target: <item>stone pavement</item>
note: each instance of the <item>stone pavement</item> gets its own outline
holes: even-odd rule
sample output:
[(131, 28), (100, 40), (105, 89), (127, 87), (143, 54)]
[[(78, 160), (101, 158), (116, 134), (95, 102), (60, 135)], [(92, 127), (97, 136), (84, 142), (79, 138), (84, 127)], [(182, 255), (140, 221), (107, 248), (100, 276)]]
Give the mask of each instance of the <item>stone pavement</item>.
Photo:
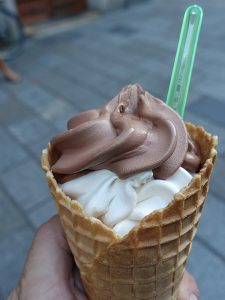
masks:
[[(24, 79), (21, 84), (15, 85), (6, 82), (0, 76), (0, 169), (1, 173), (0, 182), (0, 299), (6, 299), (9, 292), (16, 284), (23, 265), (26, 254), (36, 230), (41, 224), (56, 212), (39, 162), (41, 151), (54, 134), (65, 129), (66, 119), (83, 110), (101, 105), (116, 94), (125, 84), (138, 82), (155, 95), (165, 100), (170, 77), (183, 13), (185, 8), (191, 1), (170, 0), (172, 1), (155, 0), (131, 6), (97, 18), (79, 27), (73, 28), (63, 33), (53, 35), (47, 38), (31, 39), (26, 43), (23, 54), (13, 62), (12, 66), (22, 74)], [(198, 280), (203, 300), (224, 299), (225, 257), (225, 197), (224, 175), (225, 171), (225, 100), (224, 96), (225, 68), (225, 43), (224, 16), (225, 4), (223, 0), (197, 2), (204, 7), (205, 16), (197, 53), (185, 119), (201, 125), (214, 134), (219, 135), (219, 157), (212, 181), (206, 204), (187, 267)]]

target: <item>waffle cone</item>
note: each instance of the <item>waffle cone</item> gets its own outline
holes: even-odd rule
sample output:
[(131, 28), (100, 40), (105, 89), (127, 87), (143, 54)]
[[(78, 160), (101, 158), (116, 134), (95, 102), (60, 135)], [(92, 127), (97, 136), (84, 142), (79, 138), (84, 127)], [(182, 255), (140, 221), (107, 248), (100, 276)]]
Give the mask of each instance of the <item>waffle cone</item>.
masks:
[(51, 162), (51, 146), (43, 151), (42, 158), (42, 167), (46, 173), (50, 190), (54, 198), (74, 259), (80, 270), (81, 276), (85, 289), (90, 300), (135, 300), (139, 299), (160, 300), (177, 299), (178, 288), (184, 272), (186, 263), (197, 228), (208, 189), (209, 180), (216, 157), (216, 151), (217, 139), (202, 128), (186, 123), (187, 128), (192, 138), (199, 146), (202, 157), (202, 168), (194, 177), (188, 186), (175, 195), (172, 201), (166, 208), (155, 211), (147, 216), (132, 230), (124, 238), (118, 235), (96, 218), (86, 216), (83, 209), (76, 200), (72, 200), (59, 188), (50, 168)]

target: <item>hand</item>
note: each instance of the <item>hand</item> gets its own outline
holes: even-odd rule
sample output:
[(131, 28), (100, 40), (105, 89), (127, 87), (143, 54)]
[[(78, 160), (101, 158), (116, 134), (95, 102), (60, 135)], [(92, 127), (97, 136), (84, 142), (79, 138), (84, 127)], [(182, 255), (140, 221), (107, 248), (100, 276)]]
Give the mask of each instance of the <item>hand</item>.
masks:
[(3, 75), (5, 78), (7, 80), (17, 83), (21, 81), (21, 76), (12, 70), (2, 58), (0, 56), (0, 71), (2, 71)]
[(79, 270), (74, 263), (73, 258), (66, 239), (58, 216), (55, 216), (46, 223), (41, 226), (34, 239), (25, 263), (24, 269), (17, 287), (13, 291), (7, 300), (89, 300), (85, 295), (79, 274)]
[[(78, 268), (75, 265), (58, 216), (54, 216), (48, 222), (41, 226), (34, 239), (31, 248), (27, 257), (24, 269), (18, 285), (13, 291), (7, 300), (63, 300), (89, 300), (85, 294), (81, 281)], [(194, 279), (189, 273), (185, 272), (183, 279), (180, 286), (178, 300), (195, 300), (199, 299), (199, 292)]]

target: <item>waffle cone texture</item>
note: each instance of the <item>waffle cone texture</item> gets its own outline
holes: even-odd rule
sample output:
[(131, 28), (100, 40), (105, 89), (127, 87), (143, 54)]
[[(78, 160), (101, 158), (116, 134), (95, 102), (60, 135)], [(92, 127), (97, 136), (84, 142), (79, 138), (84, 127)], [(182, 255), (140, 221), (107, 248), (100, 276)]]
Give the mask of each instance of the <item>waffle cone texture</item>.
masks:
[(217, 154), (216, 150), (217, 138), (207, 133), (203, 128), (187, 123), (187, 129), (193, 140), (198, 144), (202, 158), (202, 168), (194, 177), (187, 187), (178, 192), (166, 208), (158, 210), (148, 215), (133, 229), (122, 238), (96, 218), (87, 216), (78, 201), (72, 200), (60, 189), (50, 169), (51, 161), (51, 145), (42, 152), (42, 167), (46, 174), (50, 190), (53, 197), (72, 252), (76, 263), (80, 270), (82, 280), (87, 294), (90, 300), (177, 300), (178, 288), (184, 272), (186, 263), (197, 228), (208, 189), (209, 180)]

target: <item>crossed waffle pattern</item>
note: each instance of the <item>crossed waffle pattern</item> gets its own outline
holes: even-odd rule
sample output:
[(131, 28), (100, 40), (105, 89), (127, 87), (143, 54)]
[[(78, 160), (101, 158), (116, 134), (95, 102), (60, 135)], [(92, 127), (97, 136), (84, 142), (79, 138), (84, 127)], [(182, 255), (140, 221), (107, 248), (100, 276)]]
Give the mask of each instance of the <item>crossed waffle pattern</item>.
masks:
[(202, 156), (203, 167), (188, 186), (175, 195), (173, 201), (165, 208), (152, 213), (144, 218), (139, 225), (123, 238), (119, 236), (112, 230), (95, 218), (87, 217), (78, 202), (69, 198), (58, 186), (50, 169), (49, 162), (51, 158), (51, 148), (43, 151), (42, 166), (46, 173), (50, 189), (55, 201), (71, 249), (80, 271), (85, 288), (90, 300), (144, 300), (160, 300), (177, 299), (178, 287), (183, 275), (188, 255), (191, 249), (192, 241), (195, 235), (208, 189), (209, 178), (216, 158), (216, 138), (210, 135), (201, 128), (188, 123), (187, 128), (192, 138), (198, 143)]

